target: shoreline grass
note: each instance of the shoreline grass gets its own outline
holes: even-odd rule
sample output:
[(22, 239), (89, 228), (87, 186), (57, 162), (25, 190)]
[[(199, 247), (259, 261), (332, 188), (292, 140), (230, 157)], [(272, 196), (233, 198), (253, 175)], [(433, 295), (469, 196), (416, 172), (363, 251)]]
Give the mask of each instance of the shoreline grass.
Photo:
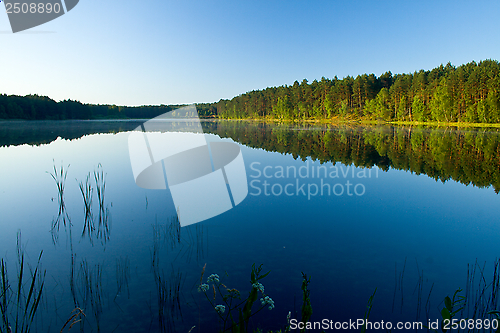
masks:
[(340, 124), (379, 125), (415, 126), (440, 127), (455, 127), (476, 128), (474, 127), (483, 128), (500, 128), (500, 123), (482, 123), (460, 122), (449, 122), (427, 121), (390, 121), (367, 119), (363, 118), (345, 117), (347, 118), (336, 117), (329, 119), (286, 119), (269, 117), (257, 118), (227, 118), (199, 117), (204, 120), (217, 120), (240, 121), (245, 121), (269, 123), (304, 124), (329, 124), (336, 125)]

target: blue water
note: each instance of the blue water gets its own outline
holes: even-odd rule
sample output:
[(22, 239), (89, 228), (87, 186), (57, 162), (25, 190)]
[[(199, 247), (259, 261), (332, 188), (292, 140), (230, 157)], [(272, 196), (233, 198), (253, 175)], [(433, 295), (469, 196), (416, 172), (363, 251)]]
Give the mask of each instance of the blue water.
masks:
[[(416, 320), (418, 311), (418, 285), (422, 286), (420, 320), (438, 319), (443, 298), (466, 285), (467, 264), (486, 263), (488, 274), (500, 252), (499, 196), (490, 188), (479, 188), (450, 181), (442, 182), (401, 170), (382, 171), (375, 166), (371, 169), (331, 162), (322, 164), (307, 157), (305, 161), (282, 154), (241, 146), (249, 184), (249, 194), (243, 202), (224, 214), (182, 229), (180, 243), (165, 234), (154, 238), (154, 230), (161, 230), (176, 213), (169, 190), (145, 190), (135, 185), (127, 147), (128, 131), (115, 134), (90, 134), (74, 140), (58, 139), (47, 144), (3, 146), (0, 150), (0, 252), (13, 275), (16, 265), (16, 241), (19, 231), (32, 266), (43, 249), (42, 266), (47, 271), (44, 299), (34, 326), (41, 331), (59, 331), (76, 304), (70, 287), (72, 259), (75, 264), (75, 282), (77, 303), (87, 315), (80, 328), (86, 331), (180, 331), (207, 332), (216, 331), (219, 323), (217, 316), (204, 296), (197, 291), (202, 270), (206, 264), (205, 279), (212, 273), (220, 274), (226, 287), (238, 289), (245, 298), (250, 290), (250, 273), (253, 262), (271, 273), (262, 281), (266, 293), (276, 302), (273, 310), (264, 309), (253, 317), (250, 327), (271, 330), (284, 328), (289, 310), (294, 318), (300, 318), (302, 271), (311, 277), (312, 320), (348, 321), (363, 318), (368, 298), (376, 291), (370, 320)], [(106, 176), (105, 200), (110, 213), (110, 239), (82, 236), (84, 217), (83, 201), (78, 184), (101, 164)], [(72, 226), (61, 224), (54, 241), (51, 225), (58, 213), (57, 187), (48, 172), (53, 172), (53, 166), (67, 170), (65, 204)], [(155, 253), (161, 278), (181, 285), (178, 303), (168, 304), (163, 320), (158, 311), (158, 293), (152, 261)], [(82, 260), (95, 270), (97, 265), (102, 269), (99, 291), (101, 308), (97, 317), (90, 301), (85, 301)], [(127, 263), (126, 283), (120, 280), (117, 263)], [(97, 200), (94, 192), (94, 215)], [(430, 305), (425, 311), (427, 297)]]

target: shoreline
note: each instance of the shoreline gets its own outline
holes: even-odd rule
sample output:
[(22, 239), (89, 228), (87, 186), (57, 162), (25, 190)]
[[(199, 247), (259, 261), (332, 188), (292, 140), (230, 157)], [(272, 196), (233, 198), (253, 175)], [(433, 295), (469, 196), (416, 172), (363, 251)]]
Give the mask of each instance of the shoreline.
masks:
[[(406, 126), (429, 127), (435, 128), (446, 127), (477, 128), (500, 128), (500, 123), (481, 123), (459, 122), (441, 122), (431, 121), (427, 122), (415, 121), (388, 121), (361, 119), (336, 118), (328, 119), (303, 119), (299, 120), (293, 119), (284, 119), (265, 117), (267, 118), (228, 118), (206, 117), (200, 117), (199, 120), (210, 121), (243, 121), (269, 123), (298, 124), (312, 124), (337, 125), (341, 124), (352, 125), (383, 125)], [(16, 119), (0, 119), (0, 123), (19, 122), (31, 123), (34, 122), (58, 122), (77, 121), (101, 122), (119, 121), (123, 122), (132, 121), (148, 121), (148, 118), (98, 118), (96, 119), (52, 119), (38, 120)]]
[(360, 125), (382, 125), (411, 126), (423, 126), (439, 128), (440, 127), (455, 127), (478, 128), (500, 128), (500, 123), (481, 123), (459, 122), (441, 122), (431, 121), (427, 122), (411, 121), (384, 121), (378, 120), (356, 119), (341, 119), (337, 118), (329, 119), (307, 119), (299, 120), (270, 118), (199, 118), (206, 120), (206, 119), (240, 121), (248, 121), (276, 123), (310, 124), (330, 124), (335, 125), (339, 124)]

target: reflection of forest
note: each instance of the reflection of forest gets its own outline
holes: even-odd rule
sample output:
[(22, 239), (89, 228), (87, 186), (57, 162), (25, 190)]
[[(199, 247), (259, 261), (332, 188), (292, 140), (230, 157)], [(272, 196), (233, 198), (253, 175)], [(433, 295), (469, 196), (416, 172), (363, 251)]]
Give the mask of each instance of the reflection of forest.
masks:
[(138, 126), (144, 121), (133, 121), (129, 120), (127, 121), (16, 121), (0, 122), (0, 147), (4, 146), (28, 144), (33, 145), (47, 144), (55, 140), (59, 137), (69, 140), (81, 138), (85, 135), (104, 133), (115, 133), (134, 130)]
[(466, 184), (472, 184), (479, 187), (493, 186), (497, 194), (500, 189), (500, 133), (496, 130), (475, 130), (450, 128), (442, 129), (435, 129), (408, 127), (376, 126), (370, 127), (316, 127), (309, 125), (272, 125), (260, 123), (229, 121), (223, 122), (205, 122), (203, 126), (205, 132), (231, 138), (240, 143), (255, 148), (262, 148), (268, 151), (292, 154), (294, 158), (300, 158), (304, 160), (308, 157), (323, 162), (340, 162), (348, 165), (352, 163), (357, 166), (370, 167), (375, 165), (384, 170), (391, 168), (406, 170), (420, 174), (425, 174), (434, 179), (444, 181), (451, 179)]
[[(368, 167), (376, 165), (383, 170), (391, 168), (406, 170), (444, 181), (451, 179), (466, 184), (473, 184), (480, 187), (493, 186), (496, 192), (500, 191), (500, 131), (492, 129), (470, 129), (442, 128), (436, 129), (409, 127), (375, 126), (364, 127), (334, 126), (264, 124), (259, 122), (223, 121), (203, 121), (204, 132), (230, 138), (244, 145), (269, 151), (292, 154), (296, 158), (304, 159), (308, 157), (323, 162), (338, 162)], [(69, 121), (65, 122), (0, 122), (0, 146), (27, 144), (36, 145), (53, 142), (57, 137), (72, 140), (89, 134), (106, 133), (116, 133), (135, 129), (142, 121)]]

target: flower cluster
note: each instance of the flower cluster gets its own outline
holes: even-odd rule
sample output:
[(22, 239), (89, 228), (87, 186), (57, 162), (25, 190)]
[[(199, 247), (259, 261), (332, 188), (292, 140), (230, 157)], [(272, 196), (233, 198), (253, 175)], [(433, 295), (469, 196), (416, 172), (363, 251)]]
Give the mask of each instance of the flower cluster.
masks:
[(214, 283), (219, 283), (220, 281), (219, 275), (215, 274), (212, 274), (208, 277), (207, 282), (207, 283), (216, 282)]
[(272, 310), (275, 306), (274, 307), (274, 302), (269, 296), (265, 296), (265, 297), (260, 299), (261, 302), (264, 307), (267, 304), (269, 304), (269, 310)]
[(219, 305), (215, 306), (216, 313), (217, 311), (219, 314), (223, 314), (225, 311), (225, 306), (223, 305)]
[(198, 292), (207, 292), (209, 289), (209, 285), (207, 284), (201, 284), (198, 288)]
[(261, 283), (257, 282), (255, 283), (253, 283), (252, 286), (254, 289), (258, 289), (261, 293), (264, 293), (264, 287)]

